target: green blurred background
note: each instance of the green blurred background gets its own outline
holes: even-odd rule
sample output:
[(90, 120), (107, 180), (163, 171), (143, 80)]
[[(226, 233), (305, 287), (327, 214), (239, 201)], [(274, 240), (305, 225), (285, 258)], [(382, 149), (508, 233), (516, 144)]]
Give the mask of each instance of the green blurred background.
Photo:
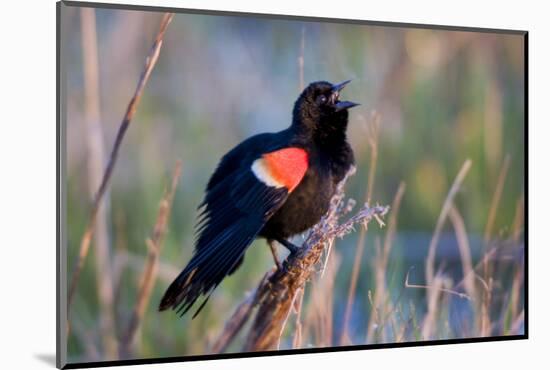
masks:
[[(147, 249), (145, 241), (153, 231), (159, 202), (177, 160), (181, 158), (183, 169), (160, 259), (159, 273), (146, 314), (137, 334), (132, 357), (142, 358), (206, 353), (234, 308), (274, 263), (264, 241), (257, 241), (250, 249), (241, 270), (223, 282), (196, 320), (169, 312), (157, 313), (156, 307), (164, 290), (192, 255), (193, 227), (205, 184), (221, 156), (246, 137), (265, 131), (277, 131), (289, 126), (292, 106), (300, 91), (299, 57), (303, 56), (304, 83), (320, 80), (335, 82), (352, 79), (343, 97), (361, 103), (350, 115), (349, 138), (357, 158), (357, 172), (347, 185), (347, 195), (359, 201), (364, 199), (368, 180), (370, 153), (368, 134), (373, 112), (380, 116), (377, 169), (371, 201), (390, 205), (401, 181), (407, 186), (398, 217), (397, 233), (387, 268), (388, 291), (396, 302), (401, 302), (406, 316), (413, 309), (419, 317), (426, 310), (425, 290), (403, 288), (406, 273), (411, 269), (410, 282), (424, 284), (424, 260), (442, 204), (458, 171), (467, 159), (473, 160), (471, 168), (455, 200), (467, 230), (474, 266), (488, 247), (484, 237), (489, 211), (505, 157), (510, 160), (489, 242), (506, 248), (524, 191), (524, 41), (521, 35), (281, 20), (248, 17), (176, 14), (166, 33), (160, 56), (121, 149), (108, 194), (105, 239), (112, 271), (115, 333), (123, 332), (133, 308)], [(161, 17), (161, 13), (96, 9), (96, 16), (100, 131), (96, 133), (103, 142), (103, 166), (153, 40)], [(63, 9), (67, 95), (67, 199), (68, 271), (72, 271), (90, 210), (92, 189), (89, 169), (90, 133), (86, 126), (86, 104), (81, 13), (77, 7)], [(92, 243), (91, 255), (86, 262), (71, 311), (72, 328), (68, 343), (69, 361), (93, 361), (107, 358), (101, 337), (102, 320), (99, 305), (96, 260), (96, 242)], [(372, 264), (376, 241), (386, 232), (373, 225), (368, 230), (349, 330), (352, 343), (363, 344), (371, 308), (368, 297), (374, 282)], [(334, 337), (339, 337), (358, 236), (356, 232), (336, 243), (340, 265), (334, 281), (333, 305)], [(461, 280), (460, 261), (453, 227), (447, 221), (437, 248), (437, 263), (452, 282)], [(436, 339), (463, 337), (462, 324), (472, 319), (470, 308), (459, 301), (449, 305), (448, 321)], [(512, 284), (514, 270), (505, 266), (495, 276), (494, 300), (505, 306)], [(522, 244), (504, 259), (516, 266), (523, 263)], [(494, 308), (493, 317), (499, 317), (501, 306)], [(492, 335), (503, 334), (496, 324)], [(284, 340), (280, 348), (290, 348)]]

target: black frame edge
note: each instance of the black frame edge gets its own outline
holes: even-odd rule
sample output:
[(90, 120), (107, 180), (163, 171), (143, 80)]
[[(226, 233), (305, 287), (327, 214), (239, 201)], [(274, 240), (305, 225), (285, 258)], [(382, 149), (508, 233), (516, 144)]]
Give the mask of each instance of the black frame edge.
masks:
[(66, 172), (65, 167), (65, 116), (64, 112), (65, 78), (65, 73), (62, 61), (62, 41), (63, 35), (62, 10), (65, 5), (63, 1), (58, 1), (56, 4), (56, 209), (56, 326), (56, 367), (60, 369), (67, 365), (67, 311), (66, 300), (67, 276), (66, 253), (64, 253), (65, 241), (64, 226), (66, 223), (66, 215), (64, 210), (65, 202), (65, 189), (62, 179)]
[(182, 356), (159, 358), (106, 361), (75, 363), (68, 363), (62, 369), (96, 368), (97, 367), (137, 365), (167, 363), (199, 361), (260, 357), (281, 356), (300, 354), (330, 353), (337, 352), (355, 351), (377, 349), (414, 347), (455, 344), (460, 344), (481, 343), (502, 341), (523, 340), (528, 339), (525, 334), (521, 335), (500, 336), (486, 337), (436, 340), (413, 342), (360, 345), (333, 347), (324, 347), (297, 349), (275, 350), (269, 351), (247, 352)]
[(524, 79), (523, 86), (524, 97), (523, 110), (524, 119), (523, 126), (524, 131), (523, 138), (523, 149), (524, 155), (523, 160), (524, 176), (523, 180), (525, 189), (524, 190), (525, 196), (523, 212), (524, 222), (523, 242), (525, 243), (524, 254), (524, 276), (525, 286), (523, 294), (523, 303), (525, 314), (523, 321), (523, 331), (527, 340), (529, 337), (529, 219), (529, 133), (529, 32), (525, 32), (523, 36), (523, 55), (524, 59), (523, 66)]
[(60, 290), (60, 283), (61, 279), (60, 268), (60, 230), (61, 226), (60, 217), (60, 167), (60, 137), (59, 133), (60, 129), (60, 56), (61, 12), (61, 2), (56, 2), (56, 89), (56, 367), (60, 368), (64, 365), (61, 361), (61, 342), (60, 327), (61, 323), (60, 312), (61, 299)]

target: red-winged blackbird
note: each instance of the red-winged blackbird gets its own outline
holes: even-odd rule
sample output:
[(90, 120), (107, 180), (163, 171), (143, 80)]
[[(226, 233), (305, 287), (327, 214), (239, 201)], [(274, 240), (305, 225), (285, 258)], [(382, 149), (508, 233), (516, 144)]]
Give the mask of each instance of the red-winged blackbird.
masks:
[(349, 81), (334, 85), (324, 81), (311, 83), (301, 94), (294, 105), (292, 123), (288, 129), (275, 133), (265, 133), (253, 136), (239, 144), (223, 157), (207, 185), (205, 198), (199, 207), (200, 212), (197, 223), (195, 249), (191, 260), (166, 291), (160, 303), (159, 310), (172, 308), (184, 315), (201, 295), (206, 297), (193, 317), (199, 313), (213, 291), (225, 277), (233, 273), (242, 263), (246, 250), (256, 237), (266, 238), (273, 251), (273, 242), (277, 241), (294, 253), (298, 248), (286, 239), (306, 230), (316, 224), (327, 211), (336, 186), (354, 163), (353, 152), (345, 137), (348, 120), (348, 109), (359, 104), (339, 100), (340, 92)]

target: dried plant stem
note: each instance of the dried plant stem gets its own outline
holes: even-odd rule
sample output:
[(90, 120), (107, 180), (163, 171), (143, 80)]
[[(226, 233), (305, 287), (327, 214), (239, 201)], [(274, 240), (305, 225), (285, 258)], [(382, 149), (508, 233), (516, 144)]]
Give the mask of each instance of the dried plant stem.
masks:
[(300, 348), (302, 340), (302, 332), (301, 315), (303, 303), (304, 291), (305, 288), (302, 288), (298, 293), (296, 299), (296, 304), (295, 306), (296, 312), (295, 329), (292, 348)]
[[(439, 215), (432, 238), (429, 245), (428, 254), (426, 259), (425, 274), (426, 285), (406, 285), (407, 287), (426, 288), (427, 292), (426, 296), (427, 300), (428, 311), (425, 316), (422, 331), (422, 335), (424, 339), (429, 339), (435, 322), (436, 311), (438, 302), (438, 298), (441, 291), (446, 291), (450, 293), (451, 291), (443, 289), (443, 280), (435, 277), (435, 261), (436, 249), (443, 226), (453, 205), (454, 198), (459, 190), (461, 185), (471, 166), (471, 160), (467, 159), (462, 166), (457, 175), (446, 197)], [(467, 295), (457, 292), (452, 293), (466, 297)]]
[[(122, 250), (117, 252), (115, 257), (117, 260), (116, 262), (120, 267), (119, 271), (127, 267), (136, 272), (136, 273), (140, 273), (143, 271), (145, 264), (145, 257), (136, 253), (132, 253)], [(175, 277), (181, 270), (180, 268), (166, 261), (160, 261), (159, 259), (158, 279), (167, 284), (171, 283)], [(120, 281), (120, 276), (118, 278)]]
[(453, 294), (461, 295), (461, 293), (453, 292), (444, 288), (444, 282), (442, 278), (438, 274), (433, 280), (430, 286), (414, 285), (410, 285), (406, 281), (406, 287), (421, 288), (428, 288), (428, 311), (424, 319), (422, 326), (422, 337), (425, 341), (431, 339), (436, 323), (438, 311), (439, 303), (439, 299), (441, 292), (447, 292)]
[(486, 246), (489, 243), (492, 233), (496, 216), (502, 193), (504, 187), (504, 183), (507, 175), (510, 164), (510, 157), (508, 154), (505, 158), (498, 176), (496, 187), (491, 201), (491, 205), (489, 211), (488, 218), (484, 234), (484, 240)]
[(329, 254), (325, 258), (324, 266), (316, 279), (312, 279), (311, 286), (311, 296), (304, 322), (303, 338), (310, 338), (310, 333), (313, 333), (314, 344), (319, 347), (324, 347), (332, 345), (332, 325), (333, 317), (332, 312), (333, 296), (333, 292), (335, 280), (340, 261), (339, 253), (330, 253), (330, 255), (327, 250), (324, 255)]
[(484, 254), (482, 260), (478, 262), (468, 274), (469, 275), (462, 277), (464, 278), (454, 285), (454, 289), (458, 289), (462, 285), (464, 285), (467, 277), (468, 276), (473, 274), (474, 278), (479, 280), (483, 286), (485, 290), (488, 290), (488, 286), (486, 282), (475, 272), (480, 270), (488, 261), (494, 257), (497, 251), (497, 247), (493, 247), (493, 248)]
[[(399, 211), (401, 202), (407, 186), (402, 181), (399, 186), (391, 206), (392, 212), (389, 217), (388, 226), (382, 250), (380, 254), (376, 256), (374, 265), (375, 267), (375, 293), (373, 303), (375, 309), (382, 309), (381, 315), (385, 317), (387, 312), (391, 311), (391, 306), (386, 310), (384, 306), (388, 296), (386, 289), (386, 273), (388, 260), (396, 233), (397, 227), (397, 218)], [(366, 342), (369, 343), (372, 339), (376, 322), (373, 320), (369, 320), (367, 331), (367, 337)]]
[[(365, 245), (366, 233), (366, 228), (362, 228), (356, 246), (356, 252), (349, 285), (348, 294), (342, 327), (343, 328), (340, 340), (340, 344), (351, 344), (348, 328), (353, 302), (355, 298), (355, 293), (361, 265), (362, 257)], [(370, 124), (367, 126), (368, 132), (367, 138), (370, 149), (370, 161), (367, 188), (365, 196), (365, 202), (370, 202), (374, 186), (378, 154), (378, 141), (380, 129), (380, 115), (372, 111)]]
[[(249, 292), (244, 300), (240, 303), (226, 323), (221, 335), (217, 339), (211, 347), (211, 353), (220, 353), (224, 352), (245, 323), (250, 315), (253, 308), (253, 305), (257, 299), (258, 289), (254, 290), (256, 291)], [(270, 273), (266, 273), (258, 286), (263, 286)]]
[[(522, 267), (517, 269), (514, 275), (509, 301), (508, 308), (506, 312), (512, 319), (516, 317), (518, 313), (518, 309), (521, 308), (519, 304), (520, 302), (520, 292), (521, 288), (524, 284), (524, 269), (522, 263)], [(512, 326), (509, 330), (513, 335), (515, 332), (513, 329), (513, 323)]]
[[(489, 259), (485, 258), (483, 261), (483, 281), (486, 287), (481, 299), (480, 336), (491, 336), (491, 315), (490, 308), (492, 300), (492, 295), (493, 281), (492, 277), (494, 270), (494, 264), (490, 263)], [(496, 185), (491, 202), (486, 226), (484, 236), (484, 247), (488, 249), (492, 235), (494, 225), (506, 178), (510, 163), (510, 158), (508, 154), (504, 160), (498, 176)]]
[(524, 218), (525, 209), (524, 208), (524, 195), (522, 194), (518, 200), (516, 204), (516, 208), (512, 228), (512, 239), (515, 244), (519, 244), (520, 237), (523, 230)]
[[(437, 277), (438, 283), (431, 286), (427, 285), (415, 284), (409, 283), (409, 279), (410, 269), (407, 273), (405, 281), (405, 287), (410, 288), (425, 289), (429, 291), (433, 291), (438, 293), (443, 292), (453, 295), (457, 296), (464, 299), (471, 300), (471, 297), (464, 293), (459, 292), (451, 289), (443, 288), (443, 279)], [(430, 305), (430, 302), (427, 304)]]
[(455, 234), (457, 239), (463, 274), (464, 282), (464, 287), (467, 294), (473, 299), (477, 297), (475, 285), (475, 276), (473, 268), (469, 243), (467, 234), (463, 219), (459, 212), (453, 204), (449, 211), (449, 218), (455, 230)]
[[(252, 325), (248, 333), (243, 350), (248, 351), (266, 350), (276, 348), (298, 292), (303, 289), (306, 282), (315, 271), (315, 267), (319, 262), (327, 244), (336, 238), (340, 238), (352, 231), (355, 224), (359, 223), (364, 225), (373, 219), (375, 214), (381, 216), (386, 214), (390, 207), (369, 207), (367, 203), (357, 213), (342, 224), (338, 224), (339, 217), (342, 211), (344, 194), (343, 187), (351, 172), (338, 186), (338, 190), (332, 199), (329, 211), (318, 224), (313, 227), (302, 246), (296, 254), (292, 255), (285, 261), (283, 269), (278, 269), (270, 273), (268, 277), (256, 287), (255, 299), (251, 306), (258, 306)], [(223, 332), (222, 336), (235, 337), (235, 332), (227, 333)]]
[(378, 151), (378, 143), (380, 131), (380, 123), (381, 117), (377, 112), (373, 111), (371, 114), (371, 118), (370, 123), (368, 127), (368, 132), (367, 139), (369, 143), (370, 149), (370, 162), (368, 178), (368, 186), (366, 196), (366, 202), (370, 202), (372, 195), (374, 187), (376, 171), (377, 167)]
[[(278, 341), (288, 314), (297, 291), (302, 288), (313, 271), (313, 266), (318, 262), (327, 238), (334, 237), (342, 232), (346, 233), (351, 230), (352, 226), (356, 221), (346, 222), (344, 228), (339, 228), (322, 236), (318, 234), (305, 243), (305, 250), (299, 252), (288, 260), (288, 265), (283, 271), (279, 270), (269, 279), (269, 283), (262, 288), (263, 294), (260, 295), (259, 306), (255, 319), (248, 334), (244, 350), (249, 351), (265, 350), (272, 349)], [(360, 217), (364, 220), (371, 219), (374, 212), (383, 213), (388, 209), (381, 207), (379, 208), (367, 208), (368, 218)], [(270, 320), (264, 319), (270, 316)]]
[(427, 259), (426, 260), (426, 269), (425, 273), (426, 277), (426, 281), (428, 286), (432, 283), (434, 278), (436, 249), (440, 234), (453, 202), (453, 200), (461, 185), (471, 166), (471, 160), (467, 159), (464, 163), (456, 177), (447, 195), (437, 221), (434, 233), (430, 242)]
[(299, 76), (299, 83), (300, 93), (305, 88), (304, 71), (304, 64), (305, 42), (305, 26), (303, 26), (301, 32), (300, 53), (298, 58)]
[(178, 161), (173, 172), (171, 186), (166, 191), (160, 203), (156, 221), (152, 237), (146, 240), (148, 250), (148, 254), (144, 269), (141, 278), (136, 302), (128, 327), (121, 340), (120, 347), (120, 353), (121, 357), (127, 357), (136, 332), (139, 326), (149, 302), (152, 290), (156, 281), (160, 251), (164, 238), (170, 215), (171, 208), (181, 171), (181, 162)]
[(348, 291), (348, 297), (346, 303), (341, 337), (340, 338), (340, 345), (348, 345), (352, 343), (350, 338), (348, 326), (351, 315), (351, 311), (355, 297), (355, 293), (361, 265), (362, 257), (365, 245), (366, 233), (365, 228), (362, 228), (356, 245), (356, 251), (354, 259)]
[[(94, 192), (100, 185), (104, 162), (104, 148), (100, 114), (99, 75), (96, 26), (95, 9), (91, 8), (82, 8), (80, 12), (81, 18), (82, 52), (84, 79), (84, 114), (86, 129), (88, 180), (90, 195), (93, 201)], [(106, 359), (114, 361), (117, 357), (117, 344), (114, 326), (114, 299), (111, 257), (111, 250), (108, 232), (107, 210), (108, 198), (106, 195), (104, 200), (105, 206), (98, 209), (96, 227), (94, 235), (96, 248), (95, 259), (97, 293), (100, 313), (100, 324), (101, 338)]]
[(486, 281), (485, 285), (486, 285), (482, 299), (481, 310), (481, 331), (479, 336), (486, 337), (491, 335), (491, 325), (490, 310), (492, 298), (493, 282), (493, 278), (489, 277)]
[(89, 251), (92, 236), (96, 227), (97, 218), (98, 212), (102, 205), (102, 201), (115, 165), (123, 138), (135, 114), (145, 86), (158, 58), (166, 29), (173, 17), (173, 13), (165, 13), (161, 22), (160, 28), (146, 61), (135, 92), (128, 106), (124, 117), (119, 127), (107, 166), (103, 175), (99, 189), (97, 192), (92, 205), (89, 221), (81, 240), (78, 259), (70, 280), (67, 302), (68, 312), (72, 303), (80, 274)]

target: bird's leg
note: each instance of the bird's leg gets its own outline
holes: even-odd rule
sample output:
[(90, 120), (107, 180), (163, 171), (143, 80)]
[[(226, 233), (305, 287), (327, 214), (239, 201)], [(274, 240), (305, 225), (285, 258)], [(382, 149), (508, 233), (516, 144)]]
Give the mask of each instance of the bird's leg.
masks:
[(272, 253), (274, 261), (278, 269), (280, 270), (282, 269), (282, 265), (277, 255), (277, 252), (274, 244), (275, 242), (275, 240), (268, 240), (268, 244)]
[(276, 240), (285, 247), (289, 250), (291, 255), (295, 254), (301, 248), (283, 238), (277, 238)]

